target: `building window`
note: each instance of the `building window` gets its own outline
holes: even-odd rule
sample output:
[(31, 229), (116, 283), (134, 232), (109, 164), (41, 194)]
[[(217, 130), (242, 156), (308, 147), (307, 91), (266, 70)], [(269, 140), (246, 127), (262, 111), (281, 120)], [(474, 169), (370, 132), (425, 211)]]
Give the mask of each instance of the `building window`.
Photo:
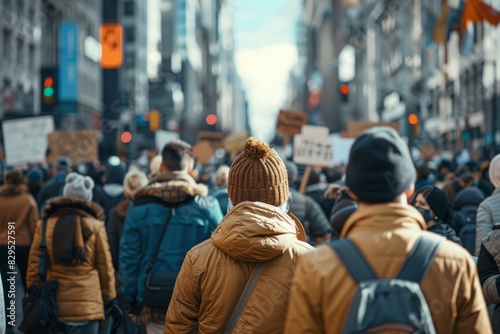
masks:
[(131, 0), (124, 2), (124, 12), (125, 16), (133, 16), (135, 11), (135, 5), (134, 1), (129, 1)]
[(4, 9), (9, 10), (10, 10), (12, 6), (11, 1), (12, 0), (5, 0), (3, 1)]
[(135, 31), (134, 27), (126, 27), (124, 31), (125, 35), (125, 42), (134, 42), (135, 40)]
[(24, 7), (24, 0), (18, 0), (17, 3), (17, 13), (19, 17), (23, 15)]
[(11, 46), (12, 41), (11, 40), (11, 32), (7, 30), (4, 30), (3, 33), (3, 58), (7, 61), (5, 62), (10, 62)]
[(130, 69), (136, 68), (135, 67), (135, 54), (126, 54), (125, 57), (125, 68)]
[(30, 7), (28, 13), (28, 18), (31, 23), (34, 23), (35, 13), (35, 9), (32, 7)]
[(18, 39), (17, 42), (17, 54), (16, 56), (17, 60), (17, 64), (21, 66), (23, 65), (24, 51), (24, 43), (22, 39)]
[(29, 58), (28, 60), (30, 69), (33, 70), (35, 67), (36, 60), (35, 57), (35, 49), (34, 45), (30, 45), (29, 48)]

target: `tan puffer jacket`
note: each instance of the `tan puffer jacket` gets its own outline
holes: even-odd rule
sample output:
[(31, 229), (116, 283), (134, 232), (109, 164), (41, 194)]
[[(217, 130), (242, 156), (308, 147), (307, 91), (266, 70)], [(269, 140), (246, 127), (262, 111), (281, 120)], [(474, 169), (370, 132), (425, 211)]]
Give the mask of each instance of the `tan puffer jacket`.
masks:
[[(64, 198), (60, 197), (47, 202), (41, 217), (47, 221), (46, 243), (51, 265), (47, 272), (47, 280), (55, 280), (59, 282), (56, 295), (59, 321), (64, 322), (80, 322), (104, 319), (104, 301), (110, 301), (116, 297), (114, 271), (106, 232), (103, 220), (104, 216), (102, 210), (97, 204), (75, 198)], [(90, 237), (85, 243), (85, 249), (88, 260), (80, 265), (76, 266), (65, 266), (61, 264), (54, 264), (52, 248), (54, 228), (58, 219), (57, 214), (61, 210), (74, 212), (83, 217), (83, 223), (92, 233)], [(27, 276), (27, 286), (37, 285), (41, 283), (39, 272), (40, 245), (42, 237), (42, 222), (40, 221), (37, 226), (34, 240), (30, 252)]]
[(176, 283), (174, 295), (167, 313), (165, 333), (222, 333), (257, 262), (268, 262), (233, 332), (238, 333), (263, 333), (270, 334), (283, 332), (291, 280), (297, 257), (315, 249), (299, 239), (306, 240), (300, 223), (276, 207), (261, 202), (242, 202), (235, 206), (226, 216), (210, 239), (193, 248), (187, 255)]

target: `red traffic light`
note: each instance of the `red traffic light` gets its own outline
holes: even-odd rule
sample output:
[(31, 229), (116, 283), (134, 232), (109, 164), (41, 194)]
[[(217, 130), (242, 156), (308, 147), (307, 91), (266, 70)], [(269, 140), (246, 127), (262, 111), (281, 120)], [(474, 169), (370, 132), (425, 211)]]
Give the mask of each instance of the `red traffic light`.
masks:
[(213, 114), (209, 114), (206, 118), (206, 123), (209, 125), (214, 125), (216, 124), (218, 120), (217, 116)]
[(419, 119), (417, 115), (415, 114), (411, 114), (408, 116), (408, 120), (409, 124), (413, 125), (417, 125), (419, 121)]
[(126, 131), (127, 132), (123, 132), (121, 136), (121, 141), (125, 144), (130, 143), (132, 139), (132, 134), (130, 132)]
[(350, 89), (348, 85), (346, 84), (341, 84), (339, 89), (341, 94), (346, 95), (348, 95), (350, 91)]
[(52, 77), (47, 77), (46, 79), (45, 77), (44, 83), (44, 87), (52, 87), (53, 85), (53, 81)]

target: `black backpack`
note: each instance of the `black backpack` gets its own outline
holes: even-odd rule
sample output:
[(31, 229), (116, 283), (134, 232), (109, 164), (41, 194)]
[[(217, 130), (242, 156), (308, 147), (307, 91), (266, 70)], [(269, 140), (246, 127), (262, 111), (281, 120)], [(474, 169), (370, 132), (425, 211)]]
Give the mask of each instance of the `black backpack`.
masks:
[(478, 208), (481, 203), (485, 199), (485, 195), (477, 188), (473, 187), (468, 187), (460, 191), (456, 196), (453, 202), (452, 208), (457, 214), (461, 216), (462, 223), (458, 235), (461, 240), (464, 247), (468, 250), (470, 254), (474, 255), (475, 251), (476, 233), (476, 216)]
[(358, 289), (352, 302), (349, 311), (342, 333), (346, 334), (365, 333), (406, 333), (435, 334), (436, 332), (429, 308), (421, 290), (419, 283), (426, 274), (432, 264), (440, 245), (442, 238), (426, 236), (420, 236), (397, 277), (393, 279), (382, 279), (378, 278), (372, 268), (352, 241), (347, 238), (330, 243), (331, 247), (337, 254), (347, 270), (358, 285)]

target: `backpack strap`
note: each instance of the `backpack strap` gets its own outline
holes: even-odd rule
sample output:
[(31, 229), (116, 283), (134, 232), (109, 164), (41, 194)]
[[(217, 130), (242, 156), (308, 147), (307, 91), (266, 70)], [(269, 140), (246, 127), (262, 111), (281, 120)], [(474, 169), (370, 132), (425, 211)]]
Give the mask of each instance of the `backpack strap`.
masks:
[(397, 278), (403, 280), (411, 281), (419, 283), (427, 273), (434, 260), (435, 257), (438, 251), (443, 238), (435, 239), (437, 238), (432, 238), (421, 235), (410, 253)]
[(360, 251), (353, 242), (349, 239), (342, 239), (329, 243), (329, 244), (333, 250), (338, 256), (342, 263), (354, 280), (358, 283), (369, 280), (375, 280), (378, 278), (370, 265)]

